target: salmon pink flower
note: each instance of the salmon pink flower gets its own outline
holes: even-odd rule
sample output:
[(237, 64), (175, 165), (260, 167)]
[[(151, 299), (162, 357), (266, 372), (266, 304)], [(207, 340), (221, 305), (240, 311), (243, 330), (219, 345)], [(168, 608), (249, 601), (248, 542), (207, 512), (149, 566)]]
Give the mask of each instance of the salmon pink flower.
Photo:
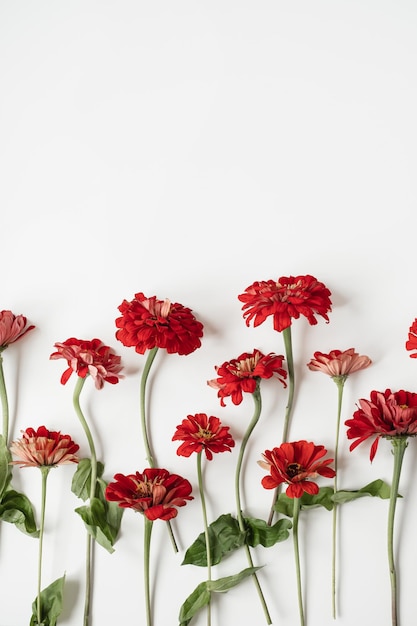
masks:
[[(409, 329), (408, 339), (405, 346), (407, 351), (417, 350), (417, 317), (413, 322)], [(414, 354), (410, 354), (411, 359), (412, 358), (417, 358), (417, 352), (412, 353)]]
[(15, 455), (18, 460), (10, 462), (21, 467), (54, 467), (58, 465), (73, 463), (78, 463), (78, 458), (76, 454), (79, 449), (79, 445), (75, 444), (69, 435), (64, 435), (57, 431), (49, 431), (45, 426), (41, 426), (36, 430), (29, 428), (22, 432), (22, 438), (11, 443), (10, 448), (11, 453)]
[(179, 440), (184, 442), (178, 448), (177, 453), (179, 456), (190, 457), (193, 452), (199, 453), (204, 450), (207, 459), (212, 460), (213, 454), (228, 451), (236, 444), (229, 432), (229, 427), (223, 426), (218, 417), (212, 416), (208, 417), (205, 413), (200, 413), (193, 415), (188, 415), (177, 428), (172, 440)]
[(96, 389), (102, 389), (105, 381), (115, 385), (124, 376), (120, 374), (122, 368), (121, 361), (121, 357), (116, 355), (114, 351), (109, 347), (103, 344), (101, 340), (96, 338), (89, 341), (70, 338), (63, 342), (53, 344), (57, 351), (51, 354), (50, 359), (54, 360), (64, 358), (67, 362), (69, 367), (62, 373), (61, 382), (64, 386), (74, 371), (81, 378), (85, 378), (88, 374), (92, 376)]
[(218, 396), (221, 402), (221, 406), (225, 406), (224, 398), (230, 396), (234, 405), (239, 405), (243, 399), (243, 392), (250, 393), (254, 393), (260, 380), (275, 377), (285, 386), (287, 373), (282, 367), (284, 358), (283, 356), (270, 353), (265, 355), (256, 349), (251, 353), (244, 353), (235, 359), (223, 363), (222, 365), (215, 368), (218, 375), (216, 379), (209, 380), (208, 385), (213, 388), (218, 390)]
[(19, 340), (31, 330), (36, 327), (33, 325), (27, 326), (27, 318), (22, 315), (15, 315), (9, 310), (4, 310), (0, 312), (0, 353), (7, 348), (9, 344), (13, 343)]
[(202, 345), (200, 340), (203, 335), (203, 325), (194, 316), (189, 308), (177, 303), (171, 303), (169, 299), (159, 300), (154, 296), (147, 299), (143, 293), (137, 293), (131, 302), (124, 300), (118, 308), (123, 315), (116, 319), (117, 332), (115, 337), (125, 346), (135, 348), (136, 352), (143, 354), (148, 350), (155, 348), (163, 348), (169, 353), (177, 353), (181, 355), (189, 355)]
[(312, 371), (319, 371), (324, 373), (335, 379), (346, 378), (351, 374), (360, 370), (367, 368), (372, 362), (368, 356), (360, 355), (352, 348), (343, 351), (337, 350), (333, 350), (327, 354), (320, 352), (315, 352), (314, 357), (306, 366)]

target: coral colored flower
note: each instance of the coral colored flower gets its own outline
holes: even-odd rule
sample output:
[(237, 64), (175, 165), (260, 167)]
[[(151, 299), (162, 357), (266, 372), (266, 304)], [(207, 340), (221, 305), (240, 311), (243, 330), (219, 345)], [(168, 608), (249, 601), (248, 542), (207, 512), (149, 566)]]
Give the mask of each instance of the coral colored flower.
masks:
[(283, 443), (278, 447), (268, 450), (262, 455), (264, 460), (258, 462), (260, 466), (269, 471), (269, 475), (265, 476), (261, 481), (264, 488), (273, 489), (283, 483), (288, 483), (286, 494), (292, 498), (300, 498), (305, 492), (313, 496), (319, 492), (319, 486), (310, 480), (320, 475), (327, 478), (335, 477), (335, 471), (328, 466), (332, 463), (334, 459), (321, 459), (328, 453), (323, 445), (316, 446), (313, 442), (302, 441)]
[(0, 312), (0, 352), (7, 348), (9, 344), (17, 341), (23, 337), (26, 333), (35, 328), (34, 325), (27, 326), (27, 318), (22, 315), (15, 315), (9, 310), (4, 310)]
[(268, 316), (273, 316), (273, 323), (275, 331), (282, 331), (291, 325), (293, 318), (298, 319), (300, 315), (305, 316), (311, 325), (317, 325), (316, 314), (322, 316), (325, 320), (329, 321), (327, 313), (331, 311), (331, 302), (330, 297), (331, 293), (326, 286), (311, 275), (300, 276), (280, 277), (276, 282), (272, 280), (256, 282), (246, 288), (244, 293), (237, 297), (243, 304), (242, 310), (248, 326), (252, 320), (255, 327), (264, 322)]
[(10, 451), (19, 459), (10, 463), (24, 467), (52, 467), (65, 464), (74, 463), (78, 463), (78, 458), (76, 454), (80, 447), (73, 441), (69, 435), (63, 435), (58, 431), (49, 431), (45, 426), (41, 426), (36, 430), (29, 428), (22, 432), (22, 438), (11, 443)]
[(358, 354), (353, 348), (343, 351), (333, 350), (328, 354), (317, 352), (314, 353), (314, 358), (306, 365), (310, 370), (323, 372), (333, 378), (346, 377), (355, 372), (367, 368), (372, 362), (368, 356)]
[(192, 488), (189, 481), (176, 474), (170, 474), (166, 469), (148, 468), (141, 473), (137, 472), (131, 475), (115, 474), (115, 481), (106, 485), (105, 496), (108, 501), (118, 502), (120, 507), (129, 508), (142, 513), (151, 521), (158, 519), (166, 521), (177, 516), (177, 508), (185, 505), (187, 500), (192, 500), (191, 492)]
[(171, 303), (168, 299), (159, 300), (154, 296), (146, 298), (143, 293), (137, 293), (131, 302), (124, 300), (118, 308), (123, 316), (116, 319), (116, 325), (119, 329), (116, 333), (116, 338), (125, 346), (135, 348), (136, 352), (144, 354), (146, 350), (156, 348), (164, 348), (169, 353), (177, 353), (181, 355), (186, 355), (191, 353), (201, 346), (200, 340), (203, 335), (203, 325), (195, 318), (190, 309), (176, 303)]
[(224, 397), (231, 396), (233, 404), (238, 405), (242, 402), (243, 396), (243, 392), (252, 393), (255, 391), (257, 384), (260, 379), (268, 379), (276, 376), (284, 386), (287, 373), (282, 367), (284, 357), (270, 353), (266, 355), (262, 354), (259, 350), (255, 349), (252, 353), (244, 353), (235, 359), (225, 362), (220, 366), (215, 368), (219, 378), (213, 379), (208, 381), (208, 385), (213, 388), (218, 390), (218, 396), (221, 400), (221, 406), (225, 406)]
[(368, 438), (375, 437), (370, 450), (370, 461), (374, 459), (377, 450), (380, 437), (391, 438), (413, 436), (417, 435), (417, 393), (401, 390), (395, 393), (388, 389), (384, 392), (372, 391), (370, 395), (370, 400), (363, 399), (359, 400), (359, 408), (354, 412), (353, 417), (344, 423), (348, 426), (347, 435), (348, 439), (356, 439), (350, 446), (351, 451)]
[(220, 419), (214, 416), (209, 417), (203, 413), (199, 413), (194, 415), (188, 415), (177, 428), (172, 440), (179, 440), (183, 441), (177, 451), (178, 456), (190, 457), (193, 452), (200, 453), (203, 449), (208, 460), (212, 460), (214, 453), (229, 451), (234, 447), (235, 443), (229, 432), (229, 427), (222, 425)]
[(116, 355), (111, 348), (103, 344), (101, 340), (95, 338), (90, 341), (69, 338), (65, 342), (53, 344), (57, 351), (50, 355), (50, 359), (54, 360), (62, 358), (66, 359), (69, 367), (64, 372), (61, 378), (61, 383), (65, 385), (74, 371), (79, 377), (85, 378), (89, 373), (94, 380), (96, 389), (101, 389), (106, 381), (114, 385), (124, 376), (120, 374), (122, 368), (121, 361), (121, 357)]
[[(407, 351), (416, 350), (417, 350), (417, 317), (413, 322), (409, 329), (409, 332), (408, 339), (405, 346)], [(417, 352), (410, 354), (411, 359), (412, 358), (417, 358)]]

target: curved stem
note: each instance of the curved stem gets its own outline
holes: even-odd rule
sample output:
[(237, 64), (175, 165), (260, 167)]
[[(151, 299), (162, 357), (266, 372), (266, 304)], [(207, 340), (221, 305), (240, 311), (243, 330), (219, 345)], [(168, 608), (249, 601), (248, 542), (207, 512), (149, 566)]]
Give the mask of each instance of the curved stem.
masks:
[(144, 516), (145, 523), (144, 540), (144, 576), (145, 596), (146, 618), (146, 622), (147, 626), (152, 626), (151, 596), (150, 591), (150, 553), (151, 535), (153, 526), (153, 522)]
[[(208, 525), (207, 512), (202, 473), (202, 452), (200, 451), (197, 455), (197, 468), (198, 484), (201, 502), (205, 537), (207, 565), (207, 575), (208, 581), (211, 581), (211, 552)], [(209, 601), (207, 608), (207, 626), (211, 626), (211, 602)]]
[(396, 504), (397, 500), (401, 470), (405, 450), (408, 444), (407, 437), (400, 437), (398, 436), (391, 439), (394, 457), (394, 463), (393, 474), (390, 497), (388, 520), (388, 557), (390, 577), (391, 587), (391, 602), (392, 626), (397, 626), (398, 621), (397, 596), (397, 582), (394, 553), (394, 524)]
[[(245, 451), (249, 438), (259, 419), (261, 412), (262, 406), (260, 390), (258, 380), (256, 389), (252, 395), (255, 403), (254, 414), (242, 440), (239, 452), (235, 476), (235, 493), (239, 528), (242, 533), (246, 532), (242, 511), (241, 502), (240, 481), (242, 465)], [(256, 573), (252, 575), (262, 605), (266, 620), (268, 625), (272, 623), (268, 608)], [(245, 541), (245, 548), (248, 562), (250, 567), (253, 567), (253, 562), (248, 544)]]
[(297, 582), (298, 603), (299, 607), (300, 623), (301, 626), (304, 626), (305, 623), (304, 618), (304, 614), (302, 592), (301, 574), (299, 550), (298, 527), (300, 507), (300, 498), (294, 498), (293, 507), (293, 540), (295, 561)]
[(3, 429), (2, 433), (5, 441), (6, 447), (8, 446), (9, 426), (9, 410), (7, 394), (4, 376), (3, 365), (3, 357), (0, 351), (0, 395), (2, 408), (3, 424)]
[(37, 594), (36, 609), (37, 625), (40, 626), (43, 624), (42, 618), (41, 595), (42, 562), (43, 544), (45, 520), (47, 478), (51, 468), (49, 465), (40, 467), (42, 478), (41, 501), (40, 523), (39, 538), (38, 565), (38, 577)]

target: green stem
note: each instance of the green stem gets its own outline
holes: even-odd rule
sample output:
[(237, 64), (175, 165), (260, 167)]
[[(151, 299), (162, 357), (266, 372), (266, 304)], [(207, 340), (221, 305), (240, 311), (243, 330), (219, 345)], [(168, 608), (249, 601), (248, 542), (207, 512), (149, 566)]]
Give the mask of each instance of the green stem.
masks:
[[(254, 400), (255, 407), (253, 416), (242, 440), (238, 456), (235, 478), (235, 490), (237, 513), (239, 528), (242, 533), (246, 533), (245, 525), (242, 513), (240, 486), (241, 469), (245, 451), (249, 438), (259, 419), (261, 412), (262, 406), (260, 390), (260, 382), (258, 379), (256, 388), (252, 395)], [(255, 572), (252, 576), (262, 605), (267, 624), (272, 624), (271, 618), (266, 603), (258, 578)], [(253, 567), (253, 563), (252, 558), (248, 544), (245, 541), (245, 548), (248, 562), (250, 567)]]
[(41, 601), (42, 573), (42, 564), (43, 544), (45, 520), (47, 479), (51, 466), (42, 466), (40, 468), (42, 477), (41, 504), (39, 537), (38, 567), (38, 578), (37, 595), (36, 608), (37, 626), (43, 626)]
[(146, 622), (147, 626), (152, 626), (151, 596), (150, 591), (150, 555), (151, 535), (153, 526), (153, 522), (144, 516), (145, 523), (144, 540), (144, 578), (145, 596), (146, 618)]
[[(288, 438), (289, 428), (294, 402), (295, 382), (295, 375), (292, 342), (292, 336), (291, 325), (282, 331), (284, 343), (287, 366), (288, 374), (288, 392), (287, 403), (285, 411), (282, 438), (282, 443), (287, 442)], [(275, 513), (274, 507), (281, 492), (282, 485), (278, 485), (274, 491), (273, 500), (268, 519), (268, 525), (272, 525)]]
[(394, 524), (396, 504), (398, 496), (401, 470), (405, 450), (408, 444), (406, 436), (398, 436), (391, 439), (394, 457), (394, 463), (393, 474), (390, 497), (388, 520), (388, 557), (390, 577), (391, 587), (391, 602), (392, 626), (397, 626), (398, 622), (397, 595), (397, 582), (394, 553)]
[(3, 365), (3, 357), (0, 351), (0, 395), (2, 408), (3, 422), (3, 435), (5, 442), (6, 447), (8, 446), (9, 426), (9, 410), (7, 394), (4, 376)]
[(295, 561), (297, 582), (298, 603), (299, 607), (300, 623), (301, 626), (305, 625), (304, 616), (302, 590), (301, 576), (300, 561), (299, 549), (298, 528), (300, 508), (300, 498), (294, 498), (293, 507), (293, 540)]
[[(202, 471), (202, 452), (200, 451), (197, 455), (197, 468), (198, 484), (201, 502), (203, 519), (206, 549), (207, 565), (207, 575), (208, 581), (211, 581), (211, 552), (208, 525), (206, 502), (205, 498)], [(211, 626), (211, 602), (209, 601), (207, 608), (207, 626)]]

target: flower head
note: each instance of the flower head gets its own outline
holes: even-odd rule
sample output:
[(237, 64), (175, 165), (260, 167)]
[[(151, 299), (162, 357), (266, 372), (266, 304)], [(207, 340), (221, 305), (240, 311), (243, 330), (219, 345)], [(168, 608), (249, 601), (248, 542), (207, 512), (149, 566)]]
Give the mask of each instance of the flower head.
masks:
[(221, 406), (225, 406), (224, 397), (231, 396), (233, 404), (238, 405), (242, 402), (243, 396), (243, 392), (250, 393), (254, 393), (260, 380), (274, 377), (278, 378), (283, 385), (286, 386), (285, 380), (288, 373), (282, 368), (284, 357), (270, 353), (265, 355), (256, 349), (251, 353), (244, 353), (235, 359), (225, 362), (220, 366), (215, 368), (218, 375), (216, 379), (209, 380), (208, 385), (213, 388), (218, 390), (218, 396), (221, 402)]
[(316, 446), (313, 442), (302, 441), (283, 443), (278, 447), (264, 451), (263, 460), (258, 462), (260, 466), (269, 471), (269, 475), (265, 476), (261, 481), (264, 488), (272, 489), (283, 483), (287, 483), (286, 494), (292, 498), (300, 498), (304, 492), (314, 496), (319, 490), (318, 485), (310, 480), (320, 475), (327, 478), (332, 478), (336, 475), (334, 469), (328, 467), (334, 459), (321, 459), (328, 453), (323, 445)]
[(29, 428), (22, 432), (22, 438), (11, 443), (10, 448), (11, 453), (19, 459), (10, 463), (24, 467), (52, 467), (65, 464), (74, 463), (78, 463), (78, 458), (76, 454), (80, 447), (73, 441), (69, 435), (64, 435), (57, 431), (49, 431), (45, 426), (41, 426), (36, 430)]
[(354, 412), (353, 417), (344, 423), (348, 426), (347, 435), (348, 439), (355, 439), (350, 446), (351, 451), (368, 438), (375, 437), (370, 450), (370, 461), (374, 459), (377, 450), (380, 437), (390, 438), (414, 436), (417, 434), (417, 393), (401, 390), (395, 393), (388, 389), (384, 392), (372, 391), (370, 395), (370, 400), (360, 399), (358, 409)]
[(89, 373), (94, 380), (96, 389), (101, 389), (106, 381), (114, 385), (124, 376), (120, 374), (122, 368), (121, 361), (121, 357), (116, 355), (111, 348), (103, 344), (101, 340), (95, 339), (88, 341), (70, 338), (63, 342), (53, 344), (57, 351), (50, 355), (50, 359), (54, 360), (62, 358), (66, 359), (69, 367), (62, 373), (61, 382), (64, 386), (74, 371), (79, 377), (85, 378)]
[[(417, 317), (413, 322), (409, 329), (408, 339), (405, 346), (407, 351), (417, 350)], [(412, 358), (417, 358), (417, 352), (412, 353), (414, 354), (410, 354), (411, 359)]]
[(214, 453), (229, 451), (234, 447), (235, 443), (229, 432), (229, 427), (223, 426), (218, 418), (214, 416), (209, 417), (203, 413), (199, 413), (194, 415), (188, 415), (177, 428), (172, 440), (179, 440), (184, 442), (179, 447), (177, 451), (177, 455), (188, 457), (194, 452), (200, 453), (203, 449), (208, 460), (212, 460)]
[(292, 325), (292, 319), (298, 319), (300, 315), (305, 316), (311, 325), (318, 324), (314, 314), (322, 316), (325, 320), (329, 321), (327, 313), (331, 311), (330, 291), (312, 275), (281, 277), (276, 281), (272, 280), (256, 282), (246, 288), (244, 293), (238, 296), (239, 300), (244, 303), (242, 308), (247, 326), (253, 320), (254, 326), (258, 326), (265, 321), (267, 317), (273, 316), (273, 323), (275, 331), (281, 331)]
[(172, 303), (168, 300), (159, 300), (154, 296), (146, 298), (143, 293), (137, 293), (131, 302), (124, 300), (118, 308), (123, 315), (116, 319), (117, 332), (115, 337), (126, 346), (135, 348), (136, 352), (144, 354), (146, 350), (156, 348), (164, 348), (169, 353), (177, 353), (181, 355), (188, 355), (201, 346), (200, 340), (203, 335), (203, 325), (195, 318), (190, 309), (176, 303)]
[(22, 315), (15, 315), (9, 310), (4, 310), (0, 312), (0, 354), (11, 343), (15, 342), (22, 338), (26, 333), (35, 328), (34, 325), (27, 326), (27, 318)]
[(360, 355), (353, 348), (343, 351), (337, 350), (333, 350), (328, 354), (317, 352), (314, 353), (314, 357), (306, 366), (312, 371), (320, 371), (328, 375), (334, 379), (345, 379), (351, 374), (357, 371), (367, 368), (372, 362), (368, 356)]
[(191, 495), (192, 488), (189, 481), (175, 474), (171, 474), (165, 469), (149, 468), (137, 473), (129, 475), (118, 474), (114, 475), (115, 482), (109, 483), (106, 488), (105, 496), (108, 501), (118, 502), (120, 507), (129, 508), (142, 513), (150, 520), (161, 519), (167, 521), (177, 516), (177, 508), (185, 505), (186, 501), (194, 499)]

